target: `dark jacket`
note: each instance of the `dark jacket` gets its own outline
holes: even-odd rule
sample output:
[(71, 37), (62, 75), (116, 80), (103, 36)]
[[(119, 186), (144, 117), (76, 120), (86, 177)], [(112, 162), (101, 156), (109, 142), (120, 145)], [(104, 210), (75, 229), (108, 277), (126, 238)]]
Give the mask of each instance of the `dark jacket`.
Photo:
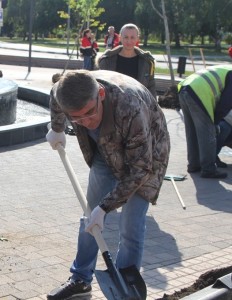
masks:
[[(97, 144), (100, 152), (107, 164), (111, 169), (118, 181), (116, 187), (107, 195), (102, 200), (100, 204), (104, 210), (108, 212), (121, 206), (136, 192), (153, 204), (156, 203), (166, 170), (168, 163), (170, 147), (170, 142), (164, 115), (156, 100), (146, 88), (134, 79), (128, 76), (114, 72), (101, 71), (90, 71), (100, 84), (104, 86), (106, 93), (106, 97), (103, 102), (104, 110), (99, 139)], [(73, 127), (78, 139), (80, 147), (87, 163), (91, 168), (94, 153), (96, 149), (96, 144), (90, 137), (84, 127), (73, 123)], [(65, 115), (61, 110), (55, 98), (56, 88), (57, 84), (55, 84), (51, 92), (51, 120), (52, 129), (57, 132), (62, 132), (65, 128)]]

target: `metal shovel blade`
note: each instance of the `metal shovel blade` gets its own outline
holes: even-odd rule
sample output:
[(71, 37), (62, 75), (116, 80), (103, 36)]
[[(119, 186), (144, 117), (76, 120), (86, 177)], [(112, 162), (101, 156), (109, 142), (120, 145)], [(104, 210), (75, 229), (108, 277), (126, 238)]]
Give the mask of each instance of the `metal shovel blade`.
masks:
[(107, 270), (104, 271), (96, 270), (94, 272), (99, 285), (101, 290), (106, 298), (106, 299), (111, 300), (120, 300), (129, 299), (125, 294), (121, 292), (121, 290), (116, 286), (114, 281), (110, 275), (109, 271)]
[(145, 300), (147, 296), (147, 290), (146, 285), (140, 273), (136, 267), (134, 266), (129, 266), (131, 267), (120, 269), (119, 270), (127, 286), (129, 291), (129, 295), (132, 295), (134, 298), (131, 299), (136, 299)]
[(126, 286), (126, 293), (121, 290), (120, 286), (117, 286), (113, 277), (112, 279), (112, 274), (107, 270), (103, 271), (99, 270), (95, 270), (95, 275), (97, 279), (99, 285), (106, 299), (111, 300), (145, 300), (147, 295), (146, 285), (142, 277), (139, 272), (135, 266), (131, 266), (124, 269), (119, 269), (120, 275)]

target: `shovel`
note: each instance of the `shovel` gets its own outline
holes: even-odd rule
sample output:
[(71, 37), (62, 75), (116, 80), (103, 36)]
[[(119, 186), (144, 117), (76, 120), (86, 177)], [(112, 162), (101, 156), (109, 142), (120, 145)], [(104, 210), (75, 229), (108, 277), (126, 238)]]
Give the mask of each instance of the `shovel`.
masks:
[[(100, 230), (99, 226), (93, 226), (92, 233), (95, 239), (100, 250), (108, 270), (103, 271), (99, 270), (95, 270), (94, 272), (100, 287), (103, 293), (108, 300), (146, 300), (147, 292), (145, 283), (137, 268), (135, 266), (131, 266), (127, 268), (118, 270), (113, 262), (112, 257), (110, 253)], [(88, 204), (85, 196), (65, 151), (65, 150), (60, 143), (57, 149), (66, 171), (72, 184), (78, 199), (83, 210), (86, 216), (89, 217), (91, 213), (91, 210)]]
[(171, 174), (167, 175), (167, 174), (164, 176), (164, 180), (168, 180), (172, 182), (173, 185), (178, 197), (181, 204), (184, 210), (185, 208), (186, 210), (186, 207), (182, 198), (175, 183), (175, 181), (183, 181), (186, 177), (186, 175), (173, 175)]

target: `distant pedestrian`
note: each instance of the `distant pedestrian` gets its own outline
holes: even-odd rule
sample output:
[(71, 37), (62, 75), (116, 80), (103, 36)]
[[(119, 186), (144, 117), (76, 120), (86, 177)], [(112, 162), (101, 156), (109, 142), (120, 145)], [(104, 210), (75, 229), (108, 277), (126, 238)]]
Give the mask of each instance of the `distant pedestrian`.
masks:
[(105, 37), (104, 41), (106, 49), (112, 49), (119, 45), (120, 39), (119, 41), (119, 36), (115, 31), (115, 30), (114, 26), (109, 26), (108, 29), (108, 33)]
[(92, 68), (92, 51), (91, 34), (91, 30), (88, 28), (83, 31), (83, 36), (81, 40), (81, 44), (80, 51), (84, 58), (84, 64), (83, 69), (91, 70)]

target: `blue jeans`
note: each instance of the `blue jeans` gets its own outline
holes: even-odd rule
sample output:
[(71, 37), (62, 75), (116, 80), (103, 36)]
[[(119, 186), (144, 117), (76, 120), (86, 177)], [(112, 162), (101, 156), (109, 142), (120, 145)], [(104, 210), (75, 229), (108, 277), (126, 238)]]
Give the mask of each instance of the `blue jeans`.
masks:
[(179, 95), (179, 99), (182, 111), (183, 111), (185, 127), (186, 135), (187, 147), (187, 151), (188, 165), (189, 169), (201, 168), (201, 172), (215, 172), (216, 168), (215, 162), (216, 160), (216, 130), (214, 124), (206, 112), (203, 111), (203, 110), (189, 94), (188, 92), (183, 90)]
[[(134, 194), (122, 208), (119, 221), (119, 242), (116, 260), (116, 266), (119, 268), (125, 268), (134, 264), (139, 269), (141, 265), (144, 244), (146, 212), (150, 203), (137, 194)], [(84, 218), (80, 220), (79, 236), (78, 239), (78, 247), (76, 257), (71, 267), (72, 278), (75, 280), (80, 279), (87, 283), (91, 282), (94, 269), (95, 269), (98, 250), (98, 247), (94, 238), (91, 234), (85, 232)], [(93, 164), (90, 170), (87, 194), (87, 199), (91, 209), (97, 206), (100, 200), (106, 195), (113, 190), (117, 183), (117, 181), (112, 172), (101, 157), (99, 153), (96, 153), (94, 159)]]
[(91, 56), (84, 56), (84, 63), (83, 68), (87, 70), (92, 70), (92, 60)]
[(220, 129), (220, 132), (217, 137), (217, 155), (220, 152), (222, 147), (225, 146), (226, 141), (228, 137), (229, 137), (232, 132), (232, 126), (224, 120), (221, 120), (218, 125), (219, 125)]

